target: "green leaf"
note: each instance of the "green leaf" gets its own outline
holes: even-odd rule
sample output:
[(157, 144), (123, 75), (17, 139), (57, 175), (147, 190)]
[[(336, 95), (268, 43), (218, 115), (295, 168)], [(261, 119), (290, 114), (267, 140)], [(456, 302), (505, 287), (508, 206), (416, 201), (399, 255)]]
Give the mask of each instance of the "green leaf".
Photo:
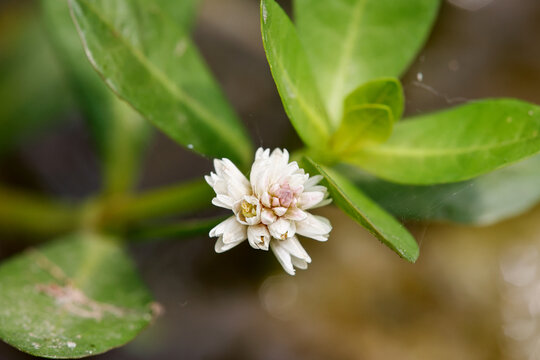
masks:
[(340, 127), (333, 136), (331, 140), (331, 146), (334, 153), (341, 157), (345, 157), (352, 153), (356, 153), (368, 144), (379, 143), (383, 142), (389, 138), (392, 132), (394, 118), (391, 110), (388, 106), (376, 104), (366, 104), (348, 108), (345, 113)]
[(521, 101), (509, 99), (499, 99), (474, 102), (448, 110), (424, 115), (396, 124), (392, 135), (388, 141), (383, 144), (365, 147), (344, 161), (358, 166), (377, 176), (394, 182), (420, 185), (463, 181), (502, 167), (534, 154), (540, 151), (540, 108)]
[(31, 250), (3, 263), (0, 267), (0, 337), (6, 342), (31, 355), (53, 358), (78, 358), (102, 353), (131, 341), (152, 320), (151, 297), (136, 273), (133, 265), (120, 246), (111, 239), (83, 234), (69, 237), (35, 250)]
[(2, 35), (0, 41), (0, 95), (2, 102), (0, 109), (0, 153), (7, 151), (18, 143), (29, 139), (33, 136), (60, 123), (68, 109), (72, 106), (72, 99), (65, 83), (60, 65), (57, 61), (45, 33), (43, 24), (33, 8), (20, 4), (15, 6), (3, 7), (0, 16), (0, 23), (2, 23)]
[(71, 9), (88, 57), (110, 88), (127, 101), (146, 118), (177, 142), (199, 153), (213, 157), (226, 157), (245, 166), (251, 162), (252, 148), (244, 129), (209, 72), (190, 38), (187, 30), (177, 24), (177, 12), (169, 11), (176, 3), (169, 0), (152, 1), (138, 0), (120, 0), (112, 2), (108, 0), (70, 0)]
[(343, 100), (347, 94), (364, 82), (383, 76), (399, 76), (409, 65), (423, 44), (435, 19), (440, 0), (334, 0), (330, 1), (312, 0), (295, 0), (295, 14), (299, 35), (306, 47), (310, 60), (317, 75), (318, 85), (333, 122), (338, 123), (341, 119)]
[(397, 184), (381, 180), (352, 167), (340, 168), (341, 172), (346, 173), (349, 178), (368, 195), (384, 208), (400, 219), (407, 220), (424, 220), (447, 221), (475, 225), (488, 225), (520, 214), (530, 209), (540, 201), (540, 154), (531, 158), (468, 181), (456, 183), (426, 186), (412, 186)]
[(305, 51), (297, 37), (296, 30), (287, 15), (274, 0), (261, 0), (261, 24), (264, 47), (270, 68), (286, 111), (299, 136), (306, 145), (313, 147), (319, 147), (327, 142), (331, 128), (324, 106), (317, 89), (315, 78), (311, 70)]
[(380, 104), (388, 106), (392, 112), (394, 121), (398, 121), (402, 117), (404, 109), (404, 98), (403, 91), (400, 81), (394, 78), (381, 78), (365, 83), (357, 88), (346, 97), (344, 105), (344, 111), (346, 112), (352, 108), (360, 105), (371, 104)]
[(65, 63), (64, 70), (68, 77), (77, 99), (86, 119), (101, 157), (104, 175), (105, 191), (109, 193), (120, 193), (130, 190), (136, 182), (142, 153), (148, 139), (149, 131), (148, 125), (140, 115), (126, 104), (118, 99), (107, 87), (92, 68), (86, 57), (75, 26), (70, 16), (68, 5), (66, 1), (49, 0), (41, 0), (45, 19), (57, 49), (58, 56)]
[(317, 164), (308, 158), (306, 158), (307, 168), (314, 172), (321, 174), (324, 178), (323, 184), (327, 187), (334, 202), (339, 207), (347, 214), (400, 256), (411, 262), (415, 262), (419, 255), (419, 249), (417, 243), (409, 232), (389, 214), (368, 197), (358, 188), (346, 178), (334, 170)]

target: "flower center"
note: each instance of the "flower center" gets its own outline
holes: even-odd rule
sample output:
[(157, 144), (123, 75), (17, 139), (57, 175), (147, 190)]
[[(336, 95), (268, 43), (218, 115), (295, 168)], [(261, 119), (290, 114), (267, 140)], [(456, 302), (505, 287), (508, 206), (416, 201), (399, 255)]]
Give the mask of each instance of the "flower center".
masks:
[(251, 218), (256, 216), (257, 214), (256, 207), (251, 204), (245, 200), (241, 202), (241, 209), (242, 215), (246, 218)]

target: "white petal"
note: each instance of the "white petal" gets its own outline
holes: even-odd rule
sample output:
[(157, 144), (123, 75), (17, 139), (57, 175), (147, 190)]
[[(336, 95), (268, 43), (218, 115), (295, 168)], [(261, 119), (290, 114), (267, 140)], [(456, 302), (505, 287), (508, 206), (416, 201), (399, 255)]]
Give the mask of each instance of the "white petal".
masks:
[(227, 244), (245, 240), (247, 237), (247, 227), (235, 221), (236, 222), (231, 222), (231, 223), (227, 229), (222, 235), (224, 244)]
[(311, 209), (322, 207), (323, 207), (333, 202), (331, 198), (327, 198), (322, 201), (314, 206), (311, 207)]
[(266, 226), (261, 224), (259, 225), (249, 226), (247, 232), (249, 243), (254, 249), (268, 250), (271, 237), (269, 232)]
[(297, 237), (294, 236), (280, 242), (280, 245), (289, 252), (290, 255), (300, 260), (310, 263), (311, 259), (305, 250), (300, 243)]
[(293, 266), (299, 269), (300, 269), (304, 270), (308, 268), (308, 262), (306, 262), (306, 261), (292, 256), (291, 259)]
[(209, 236), (212, 237), (218, 237), (222, 238), (223, 243), (227, 244), (245, 240), (247, 237), (247, 227), (237, 222), (236, 218), (233, 216), (227, 219), (219, 224), (210, 231)]
[(270, 168), (269, 163), (270, 165), (269, 159), (263, 158), (255, 161), (252, 166), (250, 174), (250, 180), (251, 184), (254, 194), (260, 198), (267, 190), (269, 183), (269, 177), (268, 172)]
[(291, 275), (295, 275), (295, 272), (290, 254), (286, 250), (286, 249), (282, 247), (279, 240), (272, 240), (270, 243), (270, 247), (279, 262), (287, 273)]
[(214, 187), (214, 178), (213, 180), (212, 176), (210, 176), (214, 173), (210, 173), (212, 174), (210, 175), (208, 175), (204, 176), (205, 181), (212, 187)]
[(303, 192), (299, 197), (297, 205), (300, 208), (305, 210), (313, 208), (313, 207), (318, 205), (324, 199), (325, 195), (325, 193), (318, 191), (311, 191), (309, 192)]
[(281, 218), (272, 224), (268, 226), (270, 233), (274, 238), (283, 240), (290, 237), (294, 236), (296, 231), (296, 227), (294, 222)]
[(209, 235), (211, 237), (218, 237), (222, 235), (228, 228), (231, 223), (236, 222), (235, 216), (231, 216), (217, 225), (212, 229), (210, 230)]
[(261, 203), (266, 207), (271, 207), (271, 198), (269, 194), (265, 191), (262, 195), (260, 199)]
[(228, 196), (220, 194), (216, 194), (218, 195), (212, 200), (212, 204), (216, 206), (228, 209), (232, 209), (234, 204), (233, 200)]
[(291, 188), (297, 188), (301, 187), (303, 188), (305, 183), (308, 178), (308, 174), (295, 174), (291, 176), (289, 176), (287, 181), (289, 184)]
[(329, 233), (332, 229), (330, 222), (326, 218), (319, 216), (315, 216), (308, 213), (307, 219), (296, 223), (296, 232), (301, 235), (320, 241), (325, 241), (328, 239)]
[(261, 147), (259, 147), (256, 152), (255, 159), (255, 160), (262, 159), (268, 159), (270, 155), (270, 149), (264, 149)]
[[(315, 186), (311, 186), (309, 189), (310, 192), (318, 191), (323, 193), (327, 193), (327, 188), (325, 186), (319, 185), (313, 185)], [(309, 190), (304, 190), (307, 191)]]
[(318, 184), (323, 178), (324, 177), (320, 175), (310, 176), (309, 179), (305, 182), (304, 186), (307, 192), (308, 191), (314, 191), (310, 188)]
[(285, 240), (271, 240), (270, 246), (276, 257), (286, 272), (294, 276), (295, 272), (294, 266), (300, 269), (306, 269), (311, 260), (309, 256), (303, 248), (296, 237), (292, 237)]
[(287, 212), (288, 208), (282, 207), (275, 207), (274, 206), (273, 211), (277, 216), (282, 216)]
[(261, 213), (261, 222), (266, 225), (269, 225), (273, 223), (277, 220), (277, 216), (270, 210), (264, 207)]
[(307, 217), (307, 213), (298, 208), (289, 208), (284, 217), (286, 219), (294, 221), (302, 221), (306, 219)]
[(230, 160), (226, 159), (221, 160), (217, 159), (213, 161), (217, 176), (223, 180), (227, 187), (227, 195), (232, 198), (234, 202), (241, 198), (241, 197), (245, 195), (250, 194), (251, 190), (250, 184), (247, 179)]
[(222, 253), (229, 250), (243, 242), (243, 240), (242, 240), (232, 243), (225, 244), (223, 241), (222, 237), (219, 237), (215, 244), (215, 252), (218, 253)]

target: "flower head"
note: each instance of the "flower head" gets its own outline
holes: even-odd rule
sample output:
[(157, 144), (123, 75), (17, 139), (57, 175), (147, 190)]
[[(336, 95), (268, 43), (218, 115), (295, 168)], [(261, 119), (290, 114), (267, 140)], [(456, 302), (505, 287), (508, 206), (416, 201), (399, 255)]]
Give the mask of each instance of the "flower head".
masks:
[(271, 154), (269, 149), (258, 148), (250, 174), (250, 181), (245, 177), (229, 159), (214, 160), (215, 172), (204, 178), (217, 194), (212, 201), (214, 205), (232, 210), (234, 214), (211, 230), (210, 237), (218, 237), (214, 249), (219, 253), (229, 250), (247, 239), (252, 248), (263, 250), (271, 249), (285, 270), (285, 271), (294, 276), (295, 268), (306, 269), (311, 260), (296, 236), (300, 235), (320, 241), (326, 241), (332, 228), (329, 221), (323, 217), (310, 214), (307, 210), (326, 205), (331, 202), (326, 187), (317, 184), (323, 177), (319, 175), (311, 177), (293, 161), (289, 163), (289, 153), (285, 150), (275, 149)]

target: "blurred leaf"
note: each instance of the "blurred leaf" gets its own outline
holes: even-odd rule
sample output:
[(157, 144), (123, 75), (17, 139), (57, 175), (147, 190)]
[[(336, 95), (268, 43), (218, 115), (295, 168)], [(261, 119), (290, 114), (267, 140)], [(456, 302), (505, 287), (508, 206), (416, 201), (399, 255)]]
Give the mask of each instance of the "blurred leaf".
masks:
[(474, 102), (448, 110), (424, 115), (396, 124), (393, 133), (388, 141), (382, 144), (365, 147), (344, 161), (358, 166), (377, 176), (394, 182), (420, 185), (463, 181), (512, 163), (536, 153), (540, 151), (540, 108), (521, 101), (509, 99), (499, 99)]
[(25, 352), (38, 356), (53, 358), (78, 358), (98, 354), (122, 345), (133, 339), (152, 319), (151, 296), (137, 275), (133, 265), (120, 246), (110, 239), (97, 236), (80, 234), (63, 239), (36, 250), (31, 250), (0, 265), (0, 337), (6, 342)]
[(0, 40), (0, 94), (1, 103), (0, 110), (0, 153), (6, 152), (11, 147), (35, 134), (60, 122), (67, 109), (71, 106), (71, 98), (63, 78), (61, 68), (56, 59), (44, 32), (44, 27), (33, 8), (21, 4), (4, 9), (0, 15), (0, 23), (3, 24)]
[(370, 81), (358, 87), (346, 97), (344, 105), (345, 112), (354, 107), (367, 104), (380, 104), (388, 106), (392, 112), (394, 121), (400, 120), (403, 114), (404, 108), (404, 98), (402, 86), (398, 79), (392, 78), (382, 78)]
[(528, 210), (540, 201), (540, 154), (531, 158), (468, 181), (458, 183), (424, 186), (412, 186), (397, 184), (378, 179), (353, 167), (340, 168), (341, 172), (346, 174), (359, 187), (384, 208), (400, 219), (409, 220), (429, 220), (448, 221), (473, 225), (488, 225), (520, 214)]
[(338, 123), (341, 119), (343, 100), (347, 94), (361, 84), (372, 79), (384, 76), (399, 76), (407, 68), (418, 52), (428, 35), (440, 4), (440, 0), (334, 0), (330, 1), (312, 0), (295, 0), (295, 13), (299, 35), (305, 45), (317, 76), (319, 88), (333, 122)]
[(58, 55), (65, 65), (64, 69), (70, 81), (78, 102), (83, 111), (102, 159), (105, 178), (106, 191), (113, 193), (123, 192), (130, 189), (134, 185), (139, 168), (140, 159), (149, 134), (149, 129), (145, 121), (136, 112), (123, 102), (117, 99), (115, 95), (110, 91), (92, 68), (84, 53), (82, 45), (75, 26), (70, 16), (67, 1), (49, 0), (42, 0), (42, 4), (49, 31), (54, 39)]
[(168, 1), (120, 0), (113, 2), (106, 0), (70, 0), (72, 15), (77, 25), (89, 59), (111, 89), (130, 103), (145, 117), (176, 141), (199, 153), (213, 157), (226, 157), (247, 167), (251, 161), (252, 149), (244, 129), (207, 69), (192, 42), (187, 31), (177, 24), (177, 18), (168, 9), (177, 2)]
[(368, 144), (379, 143), (383, 142), (389, 138), (392, 132), (394, 118), (391, 110), (388, 106), (377, 104), (366, 104), (348, 108), (344, 114), (342, 122), (339, 128), (333, 136), (331, 141), (331, 145), (334, 152), (340, 156), (346, 156), (348, 154), (357, 152)]
[(330, 123), (327, 117), (323, 103), (317, 90), (316, 81), (311, 70), (306, 54), (296, 34), (296, 30), (287, 15), (274, 0), (261, 0), (261, 22), (263, 42), (269, 64), (285, 109), (298, 134), (305, 144), (312, 147), (317, 147), (326, 143), (331, 132)]
[(381, 208), (358, 188), (346, 178), (333, 170), (317, 164), (308, 158), (305, 158), (307, 167), (313, 173), (319, 173), (326, 179), (322, 182), (328, 189), (335, 204), (339, 207), (348, 215), (400, 256), (411, 262), (415, 262), (419, 255), (419, 249), (417, 243), (409, 232), (396, 220), (391, 215)]

